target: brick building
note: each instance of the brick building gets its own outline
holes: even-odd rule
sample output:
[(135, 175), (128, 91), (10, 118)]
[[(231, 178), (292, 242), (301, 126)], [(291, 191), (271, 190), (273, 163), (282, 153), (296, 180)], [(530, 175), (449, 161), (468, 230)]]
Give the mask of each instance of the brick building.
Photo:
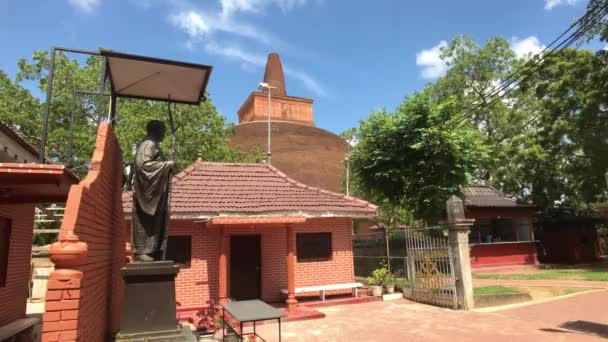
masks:
[(37, 161), (39, 156), (37, 151), (28, 143), (24, 140), (14, 131), (10, 127), (4, 123), (0, 121), (0, 162), (15, 163), (32, 163)]
[(513, 199), (507, 197), (499, 191), (488, 185), (470, 185), (462, 188), (465, 204), (465, 216), (476, 220), (469, 235), (469, 239), (471, 246), (470, 258), (472, 267), (500, 266), (534, 264), (538, 263), (536, 250), (532, 217), (536, 210), (536, 206), (519, 204)]
[[(198, 161), (174, 177), (171, 198), (171, 217), (168, 246), (168, 258), (181, 264), (181, 269), (176, 281), (176, 296), (179, 303), (178, 312), (192, 311), (205, 306), (209, 300), (260, 298), (268, 302), (282, 301), (281, 289), (289, 289), (287, 304), (292, 308), (296, 305), (295, 287), (349, 283), (354, 281), (351, 236), (352, 218), (368, 218), (376, 215), (377, 207), (365, 201), (301, 184), (268, 164), (239, 164), (211, 163)], [(124, 193), (123, 198), (125, 212), (130, 216), (132, 193)]]
[[(34, 224), (34, 209), (37, 204), (53, 202), (65, 202), (70, 186), (76, 183), (77, 179), (61, 165), (8, 163), (0, 162), (0, 309), (0, 341), (13, 336), (32, 324), (31, 320), (26, 319), (26, 305), (29, 294), (31, 275), (31, 261), (32, 239)], [(38, 156), (33, 149), (6, 126), (0, 123), (0, 142), (4, 145), (0, 157), (9, 156), (11, 160), (35, 160)]]
[[(315, 126), (313, 114), (313, 99), (292, 96), (287, 94), (281, 61), (278, 54), (272, 52), (268, 57), (263, 81), (271, 86), (271, 148), (272, 164), (292, 178), (305, 184), (336, 192), (341, 190), (342, 178), (345, 172), (344, 161), (349, 149), (349, 144), (337, 135), (333, 133)], [(268, 122), (268, 98), (267, 90), (259, 92), (252, 92), (245, 101), (238, 112), (239, 124), (235, 126), (233, 133), (230, 137), (230, 143), (234, 146), (241, 146), (245, 151), (258, 150), (262, 152), (267, 152)]]

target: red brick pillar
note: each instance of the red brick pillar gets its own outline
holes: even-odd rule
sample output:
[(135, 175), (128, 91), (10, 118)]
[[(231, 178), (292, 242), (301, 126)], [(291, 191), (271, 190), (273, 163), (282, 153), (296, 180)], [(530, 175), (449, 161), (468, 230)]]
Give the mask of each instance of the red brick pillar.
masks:
[(287, 309), (289, 312), (294, 311), (297, 307), (297, 302), (295, 294), (295, 237), (293, 231), (292, 225), (287, 225), (287, 269), (288, 291), (287, 300), (286, 298)]
[(221, 232), (220, 241), (219, 272), (219, 298), (220, 302), (224, 302), (228, 300), (228, 284), (227, 280), (228, 272), (227, 256), (228, 250), (228, 235), (226, 232), (226, 228), (222, 225), (220, 228)]
[(42, 342), (67, 341), (79, 341), (79, 335), (77, 329), (81, 295), (82, 272), (76, 270), (60, 269), (51, 273), (47, 285), (45, 309), (43, 316), (43, 327)]

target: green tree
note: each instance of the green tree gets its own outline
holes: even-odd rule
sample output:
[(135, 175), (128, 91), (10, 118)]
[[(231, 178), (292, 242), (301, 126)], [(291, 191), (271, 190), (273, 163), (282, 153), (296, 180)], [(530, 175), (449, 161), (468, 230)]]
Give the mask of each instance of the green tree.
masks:
[(586, 35), (587, 40), (590, 41), (597, 37), (604, 42), (608, 42), (608, 0), (589, 0), (587, 7), (587, 11), (597, 14), (604, 14), (598, 19), (593, 15), (582, 21), (582, 25), (585, 26), (590, 25), (590, 28)]
[(600, 56), (587, 50), (577, 49), (568, 49), (547, 58), (544, 67), (534, 74), (530, 84), (524, 85), (534, 92), (541, 105), (537, 115), (539, 119), (535, 123), (534, 134), (528, 134), (522, 142), (521, 148), (535, 149), (537, 157), (527, 161), (522, 170), (522, 182), (525, 188), (530, 189), (529, 196), (534, 202), (545, 207), (560, 203), (585, 211), (590, 210), (590, 204), (607, 199), (608, 192), (605, 175), (608, 170), (608, 83), (608, 61)]
[(425, 219), (430, 222), (435, 222), (443, 217), (445, 202), (450, 195), (459, 192), (460, 186), (466, 183), (468, 178), (483, 157), (484, 151), (479, 134), (463, 117), (463, 112), (458, 100), (454, 97), (441, 101), (434, 101), (432, 88), (428, 87), (422, 92), (407, 97), (394, 113), (383, 111), (374, 112), (367, 120), (362, 121), (359, 130), (359, 141), (355, 146), (351, 154), (353, 170), (356, 175), (360, 190), (366, 198), (386, 207), (388, 217), (404, 216), (406, 212), (412, 213), (413, 217)]
[(6, 73), (0, 70), (0, 121), (19, 131), (22, 136), (30, 143), (36, 143), (40, 135), (40, 131), (39, 116), (41, 107), (39, 100), (32, 96), (28, 90), (24, 88), (18, 83), (11, 80)]

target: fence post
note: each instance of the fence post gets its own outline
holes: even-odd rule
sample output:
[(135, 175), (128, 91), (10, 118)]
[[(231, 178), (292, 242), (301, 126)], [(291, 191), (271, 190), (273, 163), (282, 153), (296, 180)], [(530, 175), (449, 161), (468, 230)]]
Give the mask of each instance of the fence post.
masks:
[(470, 258), (469, 238), (468, 236), (475, 219), (466, 219), (464, 213), (464, 204), (462, 200), (456, 196), (452, 196), (447, 202), (447, 207), (449, 231), (448, 235), (449, 239), (449, 247), (454, 258), (454, 272), (456, 279), (456, 292), (459, 308), (465, 310), (470, 310), (474, 308), (474, 302)]
[(391, 267), (390, 262), (391, 264), (390, 251), (389, 241), (388, 232), (388, 228), (387, 226), (384, 230), (385, 234), (385, 245), (386, 249), (387, 267), (389, 272), (391, 272)]

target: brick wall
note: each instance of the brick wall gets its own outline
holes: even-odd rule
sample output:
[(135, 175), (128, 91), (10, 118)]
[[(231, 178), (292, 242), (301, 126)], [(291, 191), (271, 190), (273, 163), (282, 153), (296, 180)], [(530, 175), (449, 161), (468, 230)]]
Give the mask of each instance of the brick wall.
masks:
[(0, 216), (11, 219), (11, 231), (6, 279), (5, 286), (0, 287), (0, 327), (17, 319), (25, 317), (27, 299), (29, 294), (30, 270), (34, 209), (34, 205), (0, 205)]
[[(171, 221), (170, 235), (192, 235), (192, 259), (190, 267), (182, 267), (176, 279), (176, 296), (179, 303), (178, 312), (187, 313), (190, 309), (205, 306), (210, 298), (217, 301), (219, 293), (219, 260), (221, 231), (221, 227), (186, 221)], [(354, 277), (351, 234), (351, 220), (347, 218), (322, 218), (318, 219), (310, 219), (305, 223), (293, 224), (294, 238), (297, 232), (332, 232), (332, 260), (325, 261), (296, 263), (296, 286), (305, 286), (353, 282)], [(276, 302), (284, 300), (279, 290), (287, 287), (287, 239), (286, 227), (281, 225), (236, 225), (224, 227), (228, 238), (234, 235), (259, 234), (261, 238), (261, 299), (268, 302)]]
[[(313, 100), (304, 98), (285, 96), (279, 96), (271, 94), (271, 117), (273, 121), (284, 121), (297, 122), (302, 124), (314, 126), (313, 111)], [(238, 111), (239, 123), (254, 121), (266, 121), (268, 117), (268, 105), (267, 94), (254, 92), (249, 97)]]
[(43, 316), (43, 342), (48, 341), (68, 340), (92, 342), (109, 340), (118, 330), (122, 305), (122, 280), (119, 269), (124, 265), (125, 256), (126, 230), (121, 201), (122, 169), (122, 154), (111, 126), (103, 122), (99, 127), (91, 169), (84, 180), (70, 189), (58, 242), (50, 247), (50, 259), (55, 263), (56, 269), (49, 277), (47, 291), (45, 312)]
[(535, 242), (520, 242), (517, 243), (478, 244), (471, 247), (470, 253), (471, 267), (476, 268), (486, 266), (520, 265), (537, 263)]

